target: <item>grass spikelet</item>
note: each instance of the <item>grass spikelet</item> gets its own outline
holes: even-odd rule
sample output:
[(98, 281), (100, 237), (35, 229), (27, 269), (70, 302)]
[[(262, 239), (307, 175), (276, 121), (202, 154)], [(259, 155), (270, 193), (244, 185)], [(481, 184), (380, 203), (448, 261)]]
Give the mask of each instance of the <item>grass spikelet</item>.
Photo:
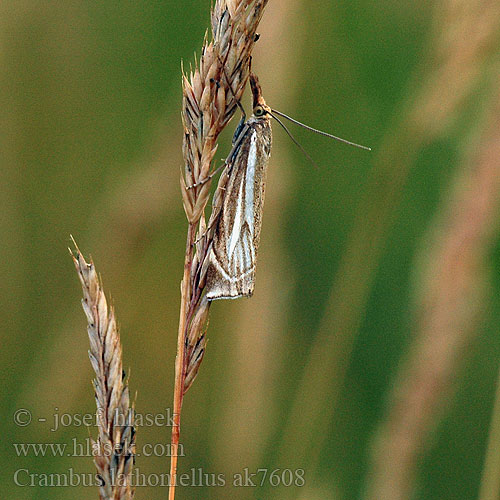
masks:
[(93, 452), (97, 452), (94, 459), (100, 481), (99, 494), (101, 500), (131, 500), (134, 496), (134, 491), (130, 483), (131, 474), (134, 461), (135, 449), (134, 411), (130, 404), (128, 384), (122, 365), (122, 349), (113, 308), (109, 308), (97, 274), (93, 262), (87, 263), (75, 243), (76, 253), (70, 252), (82, 286), (83, 294), (82, 305), (88, 321), (87, 329), (90, 343), (89, 357), (95, 373), (94, 385), (97, 410), (98, 434), (97, 442), (93, 442)]

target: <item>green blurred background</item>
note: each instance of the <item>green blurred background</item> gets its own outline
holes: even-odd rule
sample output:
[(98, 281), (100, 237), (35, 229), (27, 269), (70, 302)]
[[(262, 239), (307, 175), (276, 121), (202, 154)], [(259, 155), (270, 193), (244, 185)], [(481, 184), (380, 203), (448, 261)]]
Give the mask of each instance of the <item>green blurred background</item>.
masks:
[[(270, 0), (261, 25), (253, 63), (268, 103), (304, 122), (374, 148), (370, 154), (294, 128), (295, 136), (321, 167), (313, 168), (275, 124), (255, 297), (249, 300), (218, 302), (212, 307), (207, 355), (183, 408), (181, 473), (194, 468), (226, 476), (226, 487), (183, 487), (177, 493), (179, 499), (370, 499), (378, 477), (392, 474), (375, 464), (384, 463), (398, 471), (398, 453), (383, 455), (383, 441), (396, 433), (389, 422), (404, 429), (399, 439), (419, 444), (408, 465), (413, 500), (473, 499), (478, 497), (493, 406), (500, 349), (500, 247), (498, 243), (499, 144), (500, 5), (490, 1), (401, 2)], [(20, 456), (13, 443), (83, 443), (96, 429), (73, 425), (52, 432), (54, 414), (92, 413), (94, 405), (85, 321), (80, 305), (81, 289), (67, 250), (72, 233), (85, 256), (92, 255), (120, 322), (124, 356), (138, 413), (164, 413), (171, 407), (179, 300), (186, 227), (178, 183), (181, 162), (180, 61), (193, 62), (209, 23), (210, 1), (17, 1), (0, 3), (1, 117), (0, 242), (2, 350), (2, 498), (29, 499), (98, 498), (94, 487), (17, 486), (13, 474), (23, 468), (35, 474), (94, 472), (92, 460), (72, 453)], [(305, 469), (305, 487), (232, 487), (230, 477), (245, 470)], [(403, 404), (404, 412), (421, 423), (407, 428), (393, 411), (395, 398), (427, 389), (432, 394), (423, 406)], [(147, 443), (169, 443), (170, 427), (138, 427), (138, 451)], [(168, 472), (168, 456), (138, 456), (136, 465), (146, 476)], [(139, 487), (136, 499), (166, 499), (166, 487)], [(34, 419), (29, 426), (14, 425), (14, 414), (28, 408)], [(226, 131), (217, 158), (229, 150), (230, 130)]]

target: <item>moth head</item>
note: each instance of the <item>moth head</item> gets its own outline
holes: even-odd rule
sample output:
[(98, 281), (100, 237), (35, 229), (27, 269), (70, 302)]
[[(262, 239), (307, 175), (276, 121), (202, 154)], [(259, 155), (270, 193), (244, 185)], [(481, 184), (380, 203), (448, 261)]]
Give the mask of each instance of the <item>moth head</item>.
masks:
[(270, 115), (271, 109), (267, 105), (262, 95), (262, 90), (259, 83), (258, 79), (256, 75), (250, 72), (250, 84), (252, 92), (253, 98), (253, 114), (256, 118), (269, 117), (270, 119)]
[(261, 105), (258, 105), (254, 107), (253, 112), (254, 116), (258, 118), (265, 116), (267, 113), (266, 109)]

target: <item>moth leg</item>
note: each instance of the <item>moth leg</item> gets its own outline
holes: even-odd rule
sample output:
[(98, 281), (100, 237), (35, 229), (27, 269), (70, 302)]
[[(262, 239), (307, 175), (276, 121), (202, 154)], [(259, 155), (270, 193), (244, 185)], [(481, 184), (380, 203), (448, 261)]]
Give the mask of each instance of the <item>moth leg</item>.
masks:
[[(219, 55), (218, 57), (221, 64), (223, 73), (226, 80), (227, 86), (234, 99), (237, 106), (240, 110), (242, 114), (242, 117), (237, 127), (233, 136), (232, 142), (233, 146), (237, 141), (243, 128), (246, 121), (246, 114), (244, 109), (241, 103), (240, 99), (237, 98), (234, 90), (226, 72), (226, 66), (221, 59)], [(251, 66), (251, 58), (250, 56), (249, 70)], [(228, 55), (227, 53), (224, 60), (227, 60)], [(241, 65), (241, 61), (238, 66), (239, 68)]]
[(187, 186), (188, 191), (189, 190), (204, 184), (214, 177), (222, 168), (228, 165), (227, 161), (226, 161), (218, 167), (210, 174), (205, 178), (200, 181), (189, 186)]
[(210, 174), (204, 179), (187, 187), (188, 190), (197, 187), (206, 183), (224, 167), (232, 168), (233, 161), (241, 145), (241, 143), (247, 132), (249, 128), (248, 124), (244, 121), (242, 124), (241, 130), (239, 130), (240, 124), (237, 130), (238, 134), (235, 132), (233, 139), (233, 143), (232, 148), (227, 158), (223, 164), (218, 167)]
[(197, 238), (193, 244), (193, 246), (200, 242), (203, 238), (207, 237), (209, 233), (219, 221), (220, 211), (221, 206), (222, 208), (222, 204), (218, 206), (214, 208), (216, 208), (218, 212), (216, 216), (214, 217), (211, 216), (210, 219), (214, 218), (211, 222), (209, 219), (209, 224), (206, 228), (204, 232)]
[(237, 145), (241, 142), (249, 127), (245, 127), (246, 123), (246, 113), (241, 103), (238, 99), (236, 102), (238, 107), (239, 107), (242, 114), (242, 116), (239, 122), (233, 135), (232, 142), (233, 148), (232, 152), (234, 155), (237, 149)]
[[(196, 244), (202, 239), (207, 236), (212, 229), (216, 226), (219, 221), (222, 207), (223, 205), (223, 199), (222, 195), (219, 201), (218, 199), (218, 204), (212, 206), (212, 212), (208, 221), (208, 225), (205, 229), (204, 233), (193, 243)], [(222, 186), (217, 188), (218, 190), (223, 191), (227, 190), (225, 186)]]
[(239, 122), (233, 135), (232, 142), (233, 147), (236, 143), (237, 143), (239, 139), (246, 122), (246, 115), (244, 110), (240, 102), (238, 100), (237, 102), (238, 106), (239, 106), (242, 113), (242, 116)]

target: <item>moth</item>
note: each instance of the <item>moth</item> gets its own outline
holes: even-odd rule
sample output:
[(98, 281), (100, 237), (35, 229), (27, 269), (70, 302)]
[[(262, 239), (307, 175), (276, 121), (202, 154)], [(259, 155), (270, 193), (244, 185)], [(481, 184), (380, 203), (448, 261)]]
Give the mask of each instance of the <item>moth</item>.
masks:
[(205, 287), (207, 299), (212, 300), (252, 296), (254, 289), (256, 261), (260, 238), (267, 168), (271, 151), (272, 138), (270, 109), (262, 96), (262, 91), (256, 75), (250, 74), (250, 83), (253, 99), (253, 114), (248, 120), (240, 125), (235, 133), (233, 151), (227, 160), (230, 173), (221, 202), (220, 212), (215, 225), (213, 239), (208, 256), (209, 262)]
[(271, 152), (272, 136), (271, 117), (278, 121), (292, 140), (313, 163), (311, 158), (295, 139), (277, 115), (281, 116), (312, 131), (363, 149), (370, 149), (305, 125), (282, 113), (269, 107), (264, 100), (258, 78), (252, 72), (249, 78), (253, 101), (253, 114), (247, 121), (240, 122), (233, 139), (233, 148), (226, 162), (228, 173), (228, 179), (220, 198), (220, 203), (214, 224), (212, 241), (207, 255), (208, 263), (205, 286), (207, 300), (232, 299), (252, 295), (254, 290), (256, 262), (260, 238), (267, 169)]

